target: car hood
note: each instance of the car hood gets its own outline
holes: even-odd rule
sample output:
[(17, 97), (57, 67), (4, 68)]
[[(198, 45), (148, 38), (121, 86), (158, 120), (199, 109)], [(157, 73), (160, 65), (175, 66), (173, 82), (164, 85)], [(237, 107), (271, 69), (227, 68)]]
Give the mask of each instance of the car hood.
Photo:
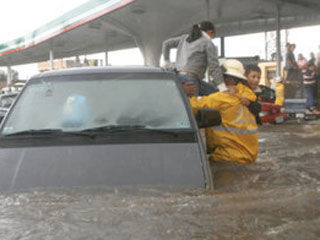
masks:
[(169, 144), (128, 144), (94, 145), (42, 147), (12, 148), (0, 149), (0, 191), (4, 191), (31, 188), (44, 187), (94, 186), (99, 185), (115, 186), (116, 185), (177, 185), (195, 187), (203, 187), (207, 184), (208, 172), (206, 162), (201, 157), (200, 146), (196, 143), (181, 143)]

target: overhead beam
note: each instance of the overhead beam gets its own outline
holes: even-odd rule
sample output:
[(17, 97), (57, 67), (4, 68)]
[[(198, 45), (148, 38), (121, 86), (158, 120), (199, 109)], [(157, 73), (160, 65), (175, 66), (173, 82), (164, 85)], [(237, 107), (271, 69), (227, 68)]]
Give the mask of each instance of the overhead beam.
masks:
[(118, 30), (127, 35), (134, 38), (137, 34), (131, 29), (126, 26), (121, 22), (109, 16), (105, 16), (103, 20), (107, 23), (113, 26), (114, 27)]
[(316, 12), (320, 11), (320, 9), (319, 4), (309, 3), (311, 2), (305, 2), (305, 0), (302, 4), (300, 0), (261, 0), (263, 1), (274, 4), (288, 4), (296, 6), (301, 8), (304, 9), (308, 10), (312, 12)]
[(305, 2), (305, 0), (302, 4), (300, 0), (280, 0), (283, 2), (281, 3), (286, 3), (298, 6), (302, 8), (306, 8), (310, 10), (317, 11), (319, 11), (320, 9), (319, 4), (309, 3), (311, 2)]
[(133, 30), (126, 26), (122, 23), (119, 21), (115, 19), (110, 17), (111, 16), (108, 16), (104, 18), (104, 21), (108, 23), (125, 34), (127, 34), (130, 38), (131, 36), (136, 45), (136, 47), (140, 48), (140, 50), (144, 56), (143, 48), (142, 50), (141, 48), (142, 42), (140, 36)]

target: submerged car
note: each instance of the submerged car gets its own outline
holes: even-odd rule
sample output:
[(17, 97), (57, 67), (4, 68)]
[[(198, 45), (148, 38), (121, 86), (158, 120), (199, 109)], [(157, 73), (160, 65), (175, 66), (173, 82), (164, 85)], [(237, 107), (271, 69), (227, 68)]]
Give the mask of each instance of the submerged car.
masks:
[(2, 121), (6, 114), (7, 114), (8, 110), (12, 104), (18, 94), (19, 93), (7, 93), (9, 94), (4, 94), (0, 95), (0, 122)]
[[(146, 67), (94, 67), (54, 71), (38, 74), (30, 79), (11, 108), (0, 129), (0, 191), (45, 187), (93, 186), (100, 185), (114, 186), (125, 185), (165, 185), (210, 188), (212, 183), (210, 169), (197, 124), (182, 86), (174, 74), (160, 68)], [(206, 127), (218, 124), (220, 116), (214, 109), (199, 113), (198, 120), (201, 126)]]

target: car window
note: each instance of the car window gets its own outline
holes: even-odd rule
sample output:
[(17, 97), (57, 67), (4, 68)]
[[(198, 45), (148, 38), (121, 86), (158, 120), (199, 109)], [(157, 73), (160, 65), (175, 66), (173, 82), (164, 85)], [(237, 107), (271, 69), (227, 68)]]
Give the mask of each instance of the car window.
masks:
[(13, 102), (16, 96), (17, 95), (12, 95), (8, 96), (2, 96), (1, 100), (0, 101), (0, 107), (5, 108), (9, 108)]
[(95, 79), (97, 80), (67, 81), (42, 81), (32, 82), (27, 86), (4, 124), (1, 134), (7, 134), (26, 130), (53, 129), (61, 129), (64, 131), (79, 131), (85, 129), (109, 125), (142, 125), (148, 128), (159, 129), (183, 129), (190, 128), (190, 121), (181, 95), (174, 80), (120, 80), (122, 79), (111, 80)]

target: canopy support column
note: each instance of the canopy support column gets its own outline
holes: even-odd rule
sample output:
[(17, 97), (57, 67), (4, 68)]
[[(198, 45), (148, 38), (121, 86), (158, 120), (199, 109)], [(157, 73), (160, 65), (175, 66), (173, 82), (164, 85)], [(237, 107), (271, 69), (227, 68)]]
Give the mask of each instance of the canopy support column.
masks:
[(268, 35), (266, 30), (264, 35), (265, 45), (265, 60), (268, 60), (268, 46), (269, 48), (268, 39)]
[(106, 51), (105, 54), (105, 66), (108, 66), (109, 64), (108, 51)]
[(144, 64), (147, 66), (152, 66), (159, 67), (160, 65), (160, 61), (162, 50), (162, 42), (164, 41), (162, 37), (160, 37), (157, 39), (150, 40), (146, 42), (138, 42), (138, 46), (144, 58)]
[(280, 27), (281, 22), (280, 17), (280, 12), (281, 8), (280, 3), (277, 3), (276, 6), (276, 60), (277, 64), (276, 73), (276, 79), (279, 80), (281, 79), (281, 36), (280, 32), (281, 26)]
[(12, 77), (11, 66), (7, 66), (7, 86), (10, 86), (12, 82)]
[(221, 47), (220, 51), (221, 49), (220, 55), (223, 59), (225, 56), (225, 39), (222, 35), (220, 38), (220, 49)]
[(54, 59), (53, 50), (50, 50), (49, 55), (50, 66), (50, 70), (54, 70)]

